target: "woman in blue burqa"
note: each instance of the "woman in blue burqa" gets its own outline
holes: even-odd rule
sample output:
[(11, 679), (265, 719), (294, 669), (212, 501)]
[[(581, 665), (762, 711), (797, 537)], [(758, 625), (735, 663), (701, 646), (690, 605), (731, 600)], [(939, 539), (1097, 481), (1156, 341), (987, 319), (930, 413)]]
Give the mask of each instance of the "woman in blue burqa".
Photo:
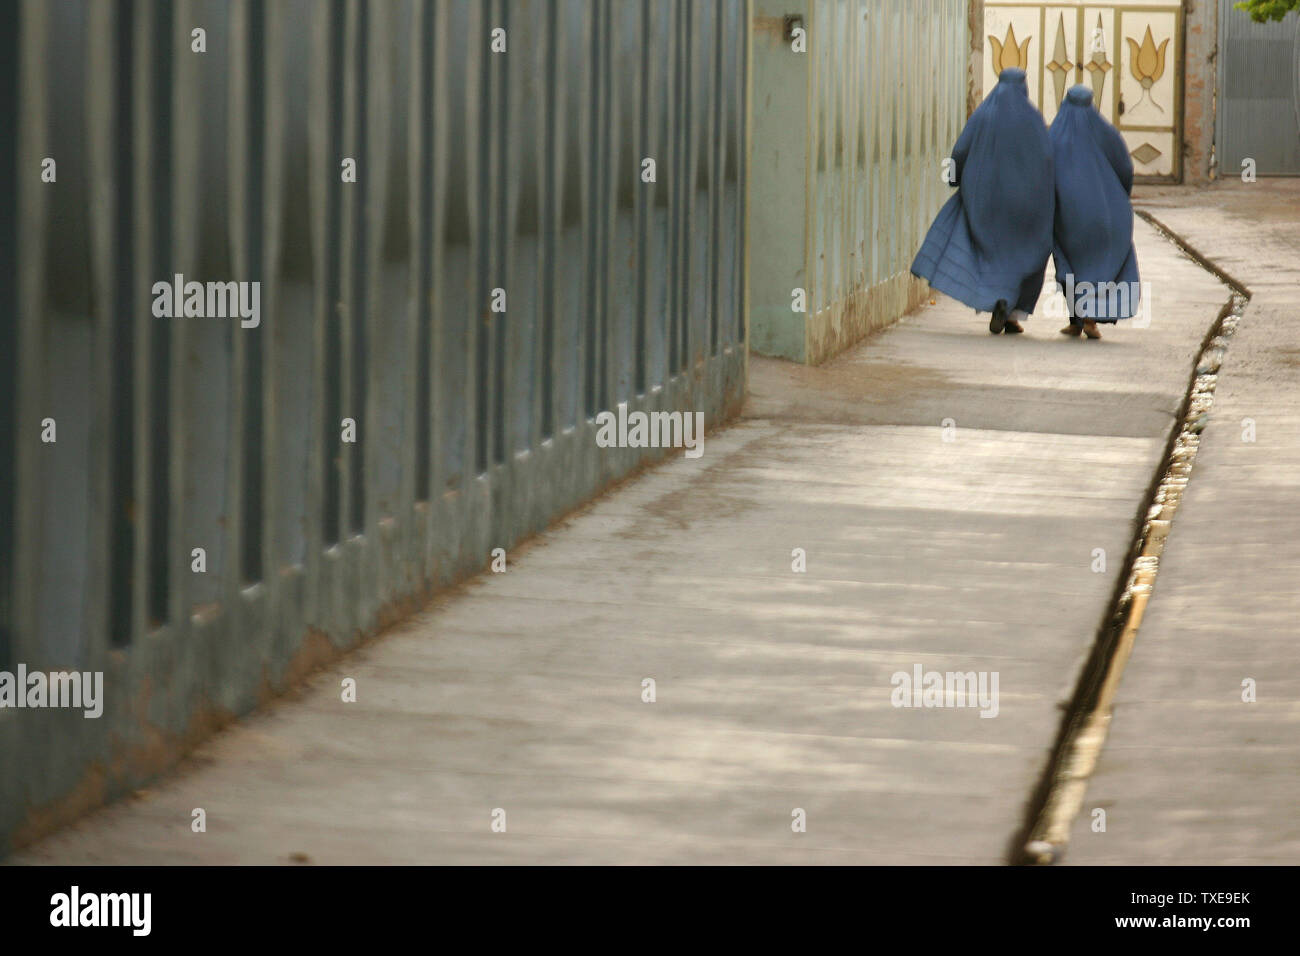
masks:
[(1134, 316), (1138, 305), (1139, 279), (1136, 254), (1133, 242), (1133, 216), (1130, 198), (1134, 171), (1129, 152), (1118, 131), (1093, 108), (1093, 93), (1086, 85), (1070, 88), (1049, 131), (1054, 154), (1056, 204), (1053, 257), (1057, 283), (1065, 295), (1070, 324), (1060, 330), (1062, 334), (1100, 339), (1097, 322), (1111, 323)]
[(958, 190), (939, 211), (911, 267), (912, 273), (929, 281), (930, 285), (980, 312), (992, 312), (989, 330), (995, 334), (1024, 332), (1020, 322), (1032, 313), (1042, 288), (1047, 259), (1052, 250), (1054, 180), (1051, 149), (1045, 122), (1028, 97), (1024, 70), (1009, 67), (1001, 72), (997, 85), (972, 114), (954, 147), (948, 180)]

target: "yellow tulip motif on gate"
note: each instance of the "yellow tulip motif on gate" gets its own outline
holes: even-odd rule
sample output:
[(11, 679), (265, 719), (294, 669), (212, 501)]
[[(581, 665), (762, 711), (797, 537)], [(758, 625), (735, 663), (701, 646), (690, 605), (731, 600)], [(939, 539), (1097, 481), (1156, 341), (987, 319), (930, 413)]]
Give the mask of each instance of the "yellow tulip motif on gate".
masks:
[(1150, 96), (1151, 89), (1163, 76), (1166, 64), (1165, 57), (1169, 38), (1163, 39), (1158, 48), (1154, 42), (1151, 29), (1148, 24), (1141, 46), (1132, 37), (1125, 37), (1129, 50), (1129, 66), (1131, 74), (1144, 89), (1138, 105), (1145, 99), (1150, 99), (1151, 104), (1161, 112), (1165, 111)]
[(1008, 68), (1028, 69), (1028, 49), (1032, 36), (1017, 44), (1013, 25), (1009, 24), (1005, 37), (1001, 42), (992, 35), (988, 35), (992, 50), (992, 62), (995, 75)]

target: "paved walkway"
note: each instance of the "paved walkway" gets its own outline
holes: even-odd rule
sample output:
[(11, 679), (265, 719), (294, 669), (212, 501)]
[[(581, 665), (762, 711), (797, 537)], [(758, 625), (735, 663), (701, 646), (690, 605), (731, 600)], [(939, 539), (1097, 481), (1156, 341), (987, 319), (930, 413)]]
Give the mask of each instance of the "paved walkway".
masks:
[[(1067, 859), (1079, 863), (1300, 863), (1300, 640), (1300, 387), (1300, 321), (1295, 304), (1300, 288), (1300, 180), (1268, 180), (1196, 190), (1150, 190), (1142, 204), (1201, 253), (1249, 288), (1253, 294), (1221, 368), (1210, 420), (1161, 560), (1161, 569), (1121, 686), (1107, 742), (1084, 805), (1108, 809), (1106, 833), (1092, 833), (1085, 816), (1076, 825)], [(1242, 702), (1242, 682), (1250, 677), (1257, 683), (1257, 703)], [(1255, 442), (1242, 440), (1247, 417), (1255, 423)]]
[[(1027, 335), (991, 337), (972, 312), (943, 299), (820, 369), (754, 359), (746, 417), (707, 438), (702, 459), (674, 458), (619, 488), (511, 555), (507, 573), (483, 575), (311, 682), (301, 693), (243, 721), (203, 746), (184, 768), (137, 799), (106, 809), (17, 856), (16, 862), (623, 863), (997, 863), (1004, 860), (1057, 731), (1061, 711), (1120, 574), (1143, 494), (1154, 477), (1200, 341), (1226, 296), (1224, 287), (1139, 223), (1142, 274), (1155, 284), (1157, 308), (1150, 328), (1121, 327), (1099, 343), (1062, 339), (1058, 319), (1036, 316)], [(900, 708), (890, 705), (894, 673), (997, 672), (997, 718), (982, 719), (978, 708)], [(342, 678), (357, 679), (357, 702), (340, 702)], [(192, 809), (206, 810), (207, 833), (191, 833)], [(806, 573), (791, 571), (793, 549), (806, 550)], [(1110, 559), (1104, 574), (1091, 570), (1099, 547)], [(655, 703), (642, 702), (644, 680), (655, 680)], [(495, 809), (505, 810), (506, 832), (492, 832)], [(795, 811), (806, 813), (806, 833), (791, 832)]]

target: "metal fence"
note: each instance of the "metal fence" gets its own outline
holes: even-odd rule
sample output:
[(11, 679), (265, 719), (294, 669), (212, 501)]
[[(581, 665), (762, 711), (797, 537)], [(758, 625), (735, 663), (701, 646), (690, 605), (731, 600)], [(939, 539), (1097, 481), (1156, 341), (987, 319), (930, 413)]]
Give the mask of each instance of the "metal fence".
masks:
[[(758, 0), (754, 45), (754, 196), (750, 226), (753, 349), (815, 365), (907, 312), (927, 294), (928, 286), (910, 275), (909, 266), (933, 217), (948, 196), (942, 166), (966, 119), (969, 51), (968, 0), (809, 0), (801, 17), (791, 18), (780, 0)], [(794, 289), (805, 293), (805, 312), (791, 309)], [(795, 26), (805, 32), (803, 50), (796, 41)], [(789, 229), (790, 221), (803, 223), (802, 231)]]
[[(663, 450), (597, 447), (593, 416), (626, 401), (630, 409), (702, 411), (710, 426), (736, 413), (744, 391), (746, 0), (54, 0), (3, 0), (0, 4), (0, 121), (7, 138), (0, 181), (0, 669), (104, 671), (103, 717), (71, 709), (0, 709), (0, 845), (23, 842), (159, 771), (212, 728), (250, 708), (298, 673), (377, 629)], [(227, 316), (158, 317), (161, 285), (192, 283), (260, 282), (258, 325)]]
[(935, 214), (951, 192), (942, 179), (942, 164), (966, 121), (967, 0), (814, 0), (809, 27), (816, 32), (811, 79), (808, 280), (809, 302), (809, 355), (815, 360), (838, 352), (868, 331), (888, 324), (919, 303), (929, 287), (909, 274), (911, 262)]
[(1247, 171), (1253, 176), (1300, 175), (1300, 14), (1290, 13), (1279, 22), (1254, 23), (1246, 11), (1236, 9), (1233, 3), (1223, 0), (1220, 7), (1216, 152), (1219, 175), (1225, 178), (1241, 178)]

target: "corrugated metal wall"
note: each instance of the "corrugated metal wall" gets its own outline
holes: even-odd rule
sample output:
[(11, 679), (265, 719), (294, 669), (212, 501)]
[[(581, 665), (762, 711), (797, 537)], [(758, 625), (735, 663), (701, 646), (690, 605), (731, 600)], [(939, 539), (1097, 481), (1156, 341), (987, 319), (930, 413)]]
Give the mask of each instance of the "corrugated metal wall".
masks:
[[(710, 427), (737, 412), (744, 387), (743, 231), (746, 141), (746, 0), (175, 0), (0, 1), (0, 111), (19, 148), (5, 151), (0, 184), (0, 668), (104, 670), (106, 712), (96, 721), (75, 710), (0, 710), (0, 839), (23, 840), (147, 778), (216, 724), (251, 707), (297, 671), (358, 640), (626, 473), (660, 450), (597, 448), (593, 416), (605, 408), (700, 410)], [(260, 281), (261, 325), (251, 329), (230, 318), (155, 318), (152, 285), (179, 274), (192, 281)], [(642, 182), (642, 158), (656, 160), (657, 182)], [(505, 29), (505, 53), (490, 50), (492, 29)], [(193, 548), (206, 550), (206, 573), (193, 571)], [(54, 419), (57, 441), (42, 441), (42, 420)], [(356, 182), (343, 182), (343, 160), (356, 160)], [(356, 442), (343, 442), (343, 419), (355, 420)], [(41, 181), (44, 159), (55, 160), (56, 180)], [(194, 52), (194, 29), (205, 30), (205, 52)]]
[(942, 165), (965, 122), (967, 28), (965, 0), (815, 0), (810, 4), (813, 65), (810, 120), (809, 284), (810, 352), (814, 357), (834, 354), (872, 328), (880, 327), (913, 307), (926, 290), (908, 271), (932, 219), (951, 191), (941, 179)]
[[(752, 344), (755, 351), (815, 364), (845, 349), (871, 331), (887, 325), (919, 303), (929, 287), (909, 274), (910, 263), (933, 217), (948, 195), (941, 168), (967, 117), (969, 44), (968, 0), (810, 0), (802, 17), (807, 52), (800, 52), (786, 32), (786, 7), (778, 0), (758, 0), (754, 23), (753, 194), (750, 229)], [(796, 288), (806, 292), (806, 314), (793, 312), (792, 293)], [(791, 221), (804, 223), (802, 234), (790, 227)]]
[(1246, 11), (1238, 10), (1227, 0), (1220, 3), (1216, 156), (1220, 177), (1233, 178), (1242, 176), (1244, 160), (1252, 160), (1255, 176), (1300, 175), (1300, 14), (1290, 13), (1281, 22), (1254, 23)]

